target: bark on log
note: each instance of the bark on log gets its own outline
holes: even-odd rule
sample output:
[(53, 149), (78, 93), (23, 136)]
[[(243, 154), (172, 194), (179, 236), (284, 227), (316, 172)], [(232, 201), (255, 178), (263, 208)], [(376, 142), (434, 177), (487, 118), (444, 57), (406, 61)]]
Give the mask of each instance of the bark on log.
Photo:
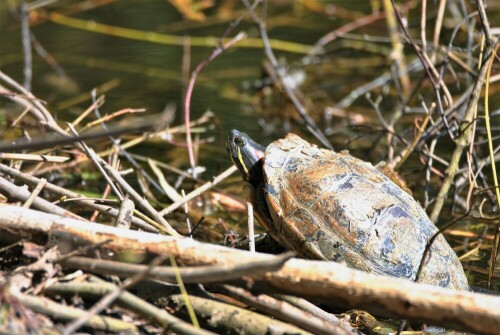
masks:
[[(417, 284), (401, 279), (378, 276), (350, 269), (338, 263), (291, 259), (279, 270), (254, 279), (271, 286), (276, 290), (304, 297), (317, 299), (329, 303), (343, 304), (352, 308), (360, 308), (376, 314), (392, 317), (404, 318), (439, 326), (485, 334), (500, 334), (500, 297), (469, 292), (451, 290), (424, 284)], [(0, 230), (23, 233), (27, 230), (47, 234), (51, 240), (67, 246), (76, 241), (88, 244), (93, 244), (111, 239), (104, 247), (117, 253), (130, 252), (143, 253), (147, 251), (158, 255), (171, 254), (182, 264), (231, 264), (268, 259), (275, 256), (264, 254), (247, 252), (214, 245), (197, 242), (187, 238), (178, 238), (116, 228), (58, 216), (13, 206), (1, 206), (0, 211)]]

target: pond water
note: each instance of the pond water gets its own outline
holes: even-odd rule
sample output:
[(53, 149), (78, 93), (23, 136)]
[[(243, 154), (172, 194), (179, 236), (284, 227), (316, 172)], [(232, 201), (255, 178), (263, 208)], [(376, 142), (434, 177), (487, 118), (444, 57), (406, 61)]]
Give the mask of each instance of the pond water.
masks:
[[(231, 22), (242, 14), (242, 5), (224, 0), (220, 6), (208, 9), (202, 21), (184, 23), (178, 10), (167, 1), (93, 1), (82, 2), (91, 8), (86, 10), (80, 1), (60, 1), (31, 15), (31, 32), (41, 47), (53, 57), (66, 76), (64, 81), (57, 75), (57, 71), (33, 50), (33, 91), (38, 97), (47, 101), (49, 109), (58, 115), (61, 120), (70, 121), (90, 105), (89, 91), (107, 84), (112, 87), (106, 91), (106, 102), (101, 113), (108, 113), (125, 108), (146, 108), (149, 113), (160, 112), (169, 102), (178, 105), (175, 123), (183, 123), (182, 109), (186, 84), (188, 79), (183, 70), (183, 60), (188, 58), (191, 70), (210, 55), (214, 47), (193, 46), (185, 52), (182, 45), (165, 44), (112, 36), (92, 31), (91, 22), (107, 25), (111, 31), (114, 27), (133, 29), (145, 34), (149, 32), (173, 35), (179, 38), (189, 35), (194, 38), (216, 39), (221, 36)], [(262, 77), (263, 52), (260, 47), (240, 47), (236, 44), (204, 68), (196, 83), (191, 105), (192, 120), (211, 109), (217, 119), (219, 137), (224, 137), (229, 129), (238, 128), (254, 136), (262, 137), (262, 128), (256, 120), (263, 115), (257, 115), (250, 104), (256, 101), (256, 87), (252, 92), (244, 89), (251, 86)], [(294, 42), (303, 47), (311, 45), (327, 32), (348, 21), (337, 17), (317, 14), (297, 3), (271, 3), (268, 23), (270, 38), (287, 42)], [(0, 2), (0, 30), (2, 37), (0, 48), (0, 65), (3, 71), (22, 83), (22, 49), (20, 29), (14, 9), (8, 6), (8, 2)], [(346, 80), (354, 83), (355, 79), (344, 76), (350, 71), (338, 71), (340, 75), (323, 83), (329, 87), (322, 94), (340, 95), (339, 87)], [(87, 27), (73, 28), (44, 16), (46, 10), (52, 13), (71, 13), (67, 18), (76, 18)], [(277, 48), (276, 55), (296, 68), (304, 54), (283, 51)], [(241, 31), (247, 32), (251, 40), (258, 38), (258, 30), (246, 20), (233, 30), (232, 36)], [(352, 16), (360, 16), (360, 11), (369, 9), (359, 1), (355, 1), (357, 7)], [(360, 75), (378, 72), (366, 67)], [(270, 134), (262, 140), (268, 142), (277, 135)], [(75, 95), (88, 95), (78, 100), (74, 102)], [(338, 53), (340, 58), (345, 59), (346, 51)], [(338, 4), (345, 7), (345, 2), (339, 0)], [(379, 32), (384, 35), (384, 24)], [(347, 54), (359, 53), (353, 49)]]

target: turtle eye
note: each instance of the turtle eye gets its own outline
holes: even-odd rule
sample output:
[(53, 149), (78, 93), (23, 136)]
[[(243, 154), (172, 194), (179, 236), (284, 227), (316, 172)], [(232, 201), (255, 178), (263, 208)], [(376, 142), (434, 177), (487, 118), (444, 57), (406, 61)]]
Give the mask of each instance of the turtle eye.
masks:
[(244, 138), (240, 137), (235, 137), (234, 140), (234, 144), (239, 147), (242, 147), (246, 145), (246, 142)]

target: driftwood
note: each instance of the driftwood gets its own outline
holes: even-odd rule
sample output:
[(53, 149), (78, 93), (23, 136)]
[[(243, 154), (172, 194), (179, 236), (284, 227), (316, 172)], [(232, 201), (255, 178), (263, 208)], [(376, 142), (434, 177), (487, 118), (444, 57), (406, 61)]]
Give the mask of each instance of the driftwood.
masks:
[[(332, 304), (360, 308), (379, 315), (402, 318), (462, 330), (485, 334), (500, 334), (500, 297), (469, 292), (451, 290), (429, 285), (419, 284), (396, 278), (382, 277), (350, 269), (338, 263), (290, 259), (280, 270), (262, 275), (256, 275), (253, 279), (255, 283), (273, 290), (318, 300)], [(4, 230), (24, 236), (28, 234), (41, 234), (47, 236), (52, 241), (73, 249), (71, 244), (86, 245), (111, 240), (104, 248), (119, 254), (128, 253), (165, 255), (169, 254), (175, 257), (178, 262), (185, 265), (205, 265), (209, 264), (228, 265), (251, 261), (268, 260), (276, 256), (238, 250), (197, 242), (187, 238), (178, 238), (116, 228), (12, 206), (2, 206), (0, 210), (0, 239)]]

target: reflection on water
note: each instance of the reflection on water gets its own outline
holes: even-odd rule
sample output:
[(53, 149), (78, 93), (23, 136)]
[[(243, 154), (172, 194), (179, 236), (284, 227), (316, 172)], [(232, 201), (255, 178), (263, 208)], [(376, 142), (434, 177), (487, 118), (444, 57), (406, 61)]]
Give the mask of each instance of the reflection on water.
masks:
[[(38, 42), (54, 59), (67, 76), (66, 80), (57, 80), (57, 69), (46, 63), (39, 55), (34, 55), (34, 92), (45, 99), (64, 118), (71, 120), (73, 115), (87, 107), (89, 99), (69, 107), (65, 102), (79, 92), (85, 94), (92, 89), (113, 81), (119, 81), (118, 85), (106, 92), (106, 110), (111, 111), (127, 107), (136, 108), (143, 107), (152, 112), (161, 111), (169, 101), (182, 107), (183, 91), (187, 79), (182, 70), (183, 48), (177, 45), (164, 45), (110, 36), (56, 24), (45, 19), (42, 10), (32, 15), (32, 31)], [(248, 83), (252, 84), (261, 77), (263, 53), (260, 48), (238, 48), (237, 44), (204, 69), (197, 82), (192, 102), (193, 117), (199, 116), (208, 109), (214, 111), (220, 121), (223, 133), (232, 128), (238, 127), (253, 135), (261, 135), (261, 129), (251, 108), (245, 108), (240, 102), (255, 102), (255, 97), (246, 96), (241, 88)], [(72, 12), (71, 17), (112, 26), (168, 34), (183, 38), (187, 26), (190, 35), (194, 37), (221, 36), (227, 27), (228, 23), (243, 12), (239, 5), (231, 10), (221, 6), (208, 12), (205, 21), (194, 22), (189, 25), (183, 23), (181, 15), (168, 2), (158, 1), (138, 2), (126, 5), (115, 0), (101, 6), (98, 2), (89, 2), (96, 7), (88, 10), (75, 8), (79, 1), (67, 1), (48, 8), (52, 11), (59, 6), (59, 13)], [(327, 17), (287, 5), (271, 6), (268, 24), (272, 39), (311, 45), (315, 40), (333, 28)], [(22, 74), (22, 59), (19, 26), (11, 9), (4, 1), (0, 6), (0, 30), (3, 42), (0, 46), (0, 65), (4, 71), (20, 81)], [(193, 47), (189, 52), (192, 68), (210, 54), (212, 47)], [(292, 67), (298, 65), (301, 55), (277, 51), (278, 56), (283, 56)], [(257, 37), (257, 31), (247, 22), (243, 22), (234, 32), (246, 30), (252, 39)], [(336, 18), (335, 26), (348, 21)], [(339, 76), (337, 87), (342, 82)]]

